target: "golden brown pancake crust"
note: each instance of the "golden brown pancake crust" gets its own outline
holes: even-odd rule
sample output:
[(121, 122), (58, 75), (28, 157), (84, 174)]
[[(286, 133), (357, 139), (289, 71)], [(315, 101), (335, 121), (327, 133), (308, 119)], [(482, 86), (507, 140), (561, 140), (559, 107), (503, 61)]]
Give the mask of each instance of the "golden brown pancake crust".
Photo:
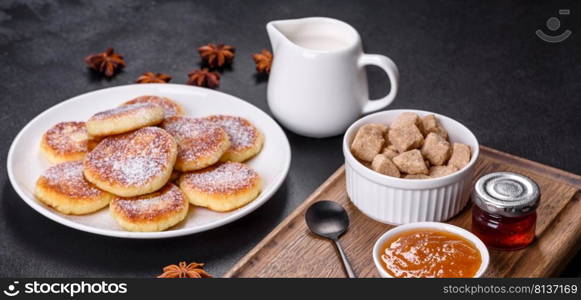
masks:
[(69, 162), (65, 162), (51, 167), (44, 172), (38, 180), (38, 184), (55, 192), (70, 198), (79, 199), (85, 199), (99, 196), (105, 193), (86, 180), (83, 175), (83, 165), (82, 161), (73, 161)]
[(199, 119), (180, 117), (171, 117), (164, 120), (162, 127), (174, 136), (179, 146), (176, 168), (183, 171), (192, 170), (191, 168), (185, 168), (182, 166), (190, 163), (194, 164), (199, 161), (203, 165), (200, 167), (205, 167), (216, 162), (229, 146), (230, 144), (228, 135), (221, 127), (203, 119)]
[(110, 202), (111, 208), (117, 215), (122, 216), (125, 220), (136, 223), (143, 222), (152, 222), (170, 217), (177, 213), (183, 212), (184, 209), (187, 209), (188, 203), (183, 193), (175, 184), (168, 183), (163, 188), (156, 192), (136, 197), (126, 198), (117, 197)]
[(137, 103), (137, 104), (122, 106), (97, 113), (90, 118), (89, 119), (86, 124), (89, 135), (94, 136), (108, 136), (132, 131), (140, 128), (159, 124), (164, 119), (164, 111), (162, 107), (158, 105), (150, 103)]
[(165, 113), (165, 117), (182, 116), (184, 112), (183, 108), (178, 104), (171, 100), (165, 97), (162, 97), (150, 95), (144, 95), (133, 99), (126, 102), (122, 104), (123, 106), (141, 103), (149, 103), (158, 105), (163, 108)]
[(138, 104), (121, 106), (116, 108), (103, 111), (97, 113), (92, 116), (88, 121), (97, 120), (107, 120), (116, 119), (135, 114), (139, 114), (142, 111), (146, 111), (151, 108), (155, 106), (154, 104), (146, 103), (140, 103)]
[(231, 146), (226, 152), (236, 152), (238, 153), (249, 150), (257, 146), (258, 143), (261, 143), (261, 134), (255, 126), (246, 119), (241, 117), (225, 115), (214, 115), (203, 118), (220, 126), (228, 133), (231, 142)]
[(234, 194), (253, 187), (260, 178), (257, 172), (248, 166), (244, 164), (236, 162), (226, 162), (208, 168), (190, 173), (184, 174), (180, 182), (186, 185), (190, 188), (209, 194)]
[(42, 139), (42, 148), (53, 161), (77, 160), (83, 157), (88, 151), (89, 136), (84, 122), (62, 122), (55, 125), (45, 132)]
[(91, 213), (101, 209), (106, 206), (114, 196), (111, 194), (101, 190), (86, 180), (83, 175), (83, 166), (82, 161), (71, 161), (58, 164), (48, 169), (41, 175), (37, 181), (35, 191), (35, 195), (37, 199), (63, 213), (77, 215)]

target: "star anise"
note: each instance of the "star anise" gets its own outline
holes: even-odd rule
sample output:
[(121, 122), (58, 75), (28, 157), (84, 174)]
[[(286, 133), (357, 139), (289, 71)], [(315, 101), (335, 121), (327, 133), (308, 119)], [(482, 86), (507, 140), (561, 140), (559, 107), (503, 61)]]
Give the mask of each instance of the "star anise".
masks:
[(262, 73), (266, 73), (267, 75), (270, 71), (272, 63), (273, 57), (272, 53), (265, 49), (259, 53), (253, 54), (253, 58), (255, 62), (257, 72)]
[(188, 74), (188, 79), (187, 84), (211, 88), (215, 88), (219, 85), (220, 79), (220, 75), (216, 72), (210, 71), (206, 68), (199, 70), (194, 70)]
[(112, 77), (116, 72), (125, 67), (125, 62), (120, 54), (114, 52), (114, 48), (107, 48), (105, 52), (90, 55), (85, 58), (86, 64), (91, 68), (103, 74), (108, 77)]
[(158, 278), (212, 278), (212, 276), (203, 269), (204, 263), (197, 263), (193, 262), (187, 265), (186, 262), (179, 262), (178, 266), (174, 264), (167, 266), (163, 268), (163, 273), (158, 276)]
[(231, 63), (234, 58), (235, 54), (235, 48), (229, 45), (220, 44), (216, 45), (216, 44), (211, 43), (209, 44), (198, 48), (199, 53), (203, 61), (207, 65), (212, 68), (220, 68)]
[(138, 83), (168, 83), (172, 78), (172, 77), (166, 74), (160, 73), (147, 72), (138, 77), (139, 78), (135, 81)]

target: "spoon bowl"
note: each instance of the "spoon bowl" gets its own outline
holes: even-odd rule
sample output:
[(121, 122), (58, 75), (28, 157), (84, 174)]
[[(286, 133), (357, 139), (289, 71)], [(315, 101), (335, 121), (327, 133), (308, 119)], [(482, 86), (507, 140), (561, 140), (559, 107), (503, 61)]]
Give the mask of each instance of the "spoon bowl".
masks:
[(329, 239), (333, 241), (340, 255), (346, 272), (349, 278), (355, 278), (356, 276), (339, 242), (339, 237), (346, 232), (349, 225), (349, 218), (347, 213), (342, 206), (335, 202), (327, 200), (323, 200), (313, 203), (308, 209), (305, 215), (306, 222), (310, 230), (314, 233), (322, 237)]
[(342, 206), (333, 201), (323, 200), (324, 201), (319, 201), (310, 206), (305, 215), (307, 225), (311, 231), (320, 236), (334, 240), (338, 239), (347, 229), (349, 225), (349, 218), (346, 212)]

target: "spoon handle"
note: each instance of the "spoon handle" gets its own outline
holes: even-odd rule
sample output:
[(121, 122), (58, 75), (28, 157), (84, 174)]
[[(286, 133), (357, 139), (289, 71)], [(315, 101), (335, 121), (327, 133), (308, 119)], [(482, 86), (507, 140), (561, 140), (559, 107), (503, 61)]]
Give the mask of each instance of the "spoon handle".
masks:
[(357, 278), (357, 277), (353, 270), (349, 261), (340, 244), (338, 240), (334, 240), (335, 245), (341, 257), (345, 271), (346, 271), (349, 278)]

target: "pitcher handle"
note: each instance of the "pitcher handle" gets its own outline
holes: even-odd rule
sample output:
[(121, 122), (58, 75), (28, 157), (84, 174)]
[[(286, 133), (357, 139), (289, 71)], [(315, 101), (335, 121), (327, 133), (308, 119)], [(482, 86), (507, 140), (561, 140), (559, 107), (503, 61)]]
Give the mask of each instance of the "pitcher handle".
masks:
[(381, 109), (389, 105), (394, 99), (397, 94), (398, 90), (399, 82), (399, 72), (397, 67), (393, 61), (389, 58), (385, 56), (376, 54), (362, 54), (359, 60), (359, 66), (362, 68), (367, 65), (373, 65), (377, 66), (381, 68), (385, 71), (388, 76), (390, 82), (391, 88), (388, 94), (384, 97), (380, 99), (374, 100), (367, 99), (367, 100), (362, 109), (364, 114), (370, 113)]

